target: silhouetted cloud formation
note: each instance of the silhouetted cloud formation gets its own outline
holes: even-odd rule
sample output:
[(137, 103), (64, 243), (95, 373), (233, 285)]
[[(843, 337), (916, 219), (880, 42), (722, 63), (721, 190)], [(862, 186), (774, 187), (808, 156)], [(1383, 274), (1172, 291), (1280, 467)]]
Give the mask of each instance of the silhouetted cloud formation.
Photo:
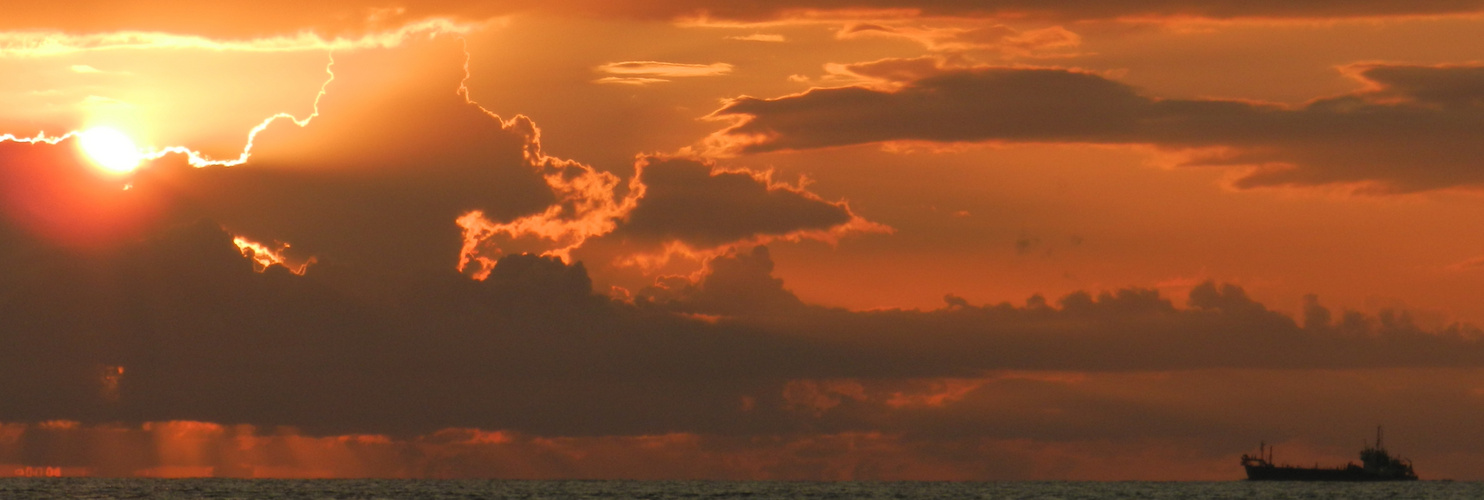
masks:
[[(1480, 366), (1484, 359), (1473, 330), (1424, 331), (1399, 316), (1372, 318), (1351, 314), (1331, 323), (1312, 305), (1304, 326), (1247, 298), (1240, 288), (1207, 283), (1192, 290), (1189, 309), (1178, 309), (1152, 289), (1068, 295), (1055, 308), (1033, 299), (1027, 307), (959, 305), (934, 311), (851, 312), (804, 305), (771, 276), (770, 254), (761, 248), (716, 258), (701, 281), (642, 296), (634, 305), (595, 295), (583, 266), (524, 254), (502, 257), (485, 281), (471, 281), (448, 269), (377, 296), (364, 296), (335, 282), (357, 268), (296, 276), (275, 265), (258, 274), (217, 225), (203, 220), (107, 251), (35, 251), (8, 262), (0, 296), (0, 398), (0, 420), (31, 422), (64, 419), (87, 422), (187, 420), (297, 426), (313, 432), (424, 433), (453, 426), (504, 429), (548, 435), (777, 432), (794, 428), (798, 380), (900, 380), (941, 377), (975, 377), (994, 370), (1161, 370), (1199, 368), (1312, 368)], [(755, 401), (745, 414), (738, 408), (745, 397)]]
[[(888, 227), (871, 222), (853, 213), (845, 202), (828, 202), (802, 187), (774, 181), (770, 172), (723, 169), (706, 160), (681, 157), (643, 156), (635, 164), (635, 176), (623, 187), (612, 174), (597, 172), (584, 165), (567, 165), (563, 171), (545, 176), (555, 192), (563, 194), (563, 199), (543, 212), (502, 223), (490, 221), (479, 211), (460, 218), (465, 243), (461, 268), (479, 277), (500, 255), (525, 251), (549, 253), (569, 257), (578, 255), (598, 261), (666, 261), (675, 250), (703, 258), (739, 245), (766, 243), (778, 239), (811, 239), (833, 241), (844, 235), (862, 232), (890, 232)], [(472, 261), (480, 266), (465, 266)]]
[(749, 252), (732, 252), (709, 261), (698, 283), (682, 277), (670, 277), (640, 291), (639, 295), (644, 301), (661, 304), (672, 311), (718, 315), (788, 314), (802, 311), (806, 305), (783, 286), (783, 281), (772, 276), (773, 262), (766, 246), (756, 246)]
[[(1196, 150), (1184, 163), (1204, 165), (1254, 165), (1260, 167), (1236, 181), (1239, 187), (1365, 183), (1373, 190), (1409, 191), (1484, 184), (1484, 172), (1476, 164), (1484, 149), (1473, 133), (1484, 123), (1484, 72), (1478, 66), (1430, 66), (1369, 64), (1349, 68), (1372, 88), (1291, 107), (1242, 101), (1162, 99), (1141, 95), (1136, 89), (1095, 74), (1059, 69), (986, 68), (952, 71), (914, 81), (895, 91), (855, 87), (820, 89), (774, 99), (737, 98), (712, 115), (737, 118), (739, 123), (711, 137), (711, 144), (727, 151), (753, 152), (824, 147), (885, 141), (1062, 142), (1110, 144), (1149, 144), (1170, 150)], [(921, 74), (920, 64), (903, 67)]]
[(636, 185), (642, 185), (643, 194), (616, 230), (618, 236), (662, 241), (677, 240), (698, 247), (711, 247), (764, 235), (782, 236), (799, 231), (825, 231), (848, 223), (856, 218), (845, 203), (830, 203), (803, 189), (775, 183), (768, 177), (748, 171), (725, 171), (705, 162), (681, 158), (645, 158), (637, 166)]

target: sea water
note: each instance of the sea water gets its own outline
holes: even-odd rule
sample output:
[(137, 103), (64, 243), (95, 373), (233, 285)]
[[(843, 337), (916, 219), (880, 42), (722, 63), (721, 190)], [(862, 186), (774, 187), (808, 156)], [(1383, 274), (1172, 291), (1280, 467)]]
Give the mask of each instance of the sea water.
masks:
[(253, 480), (217, 479), (0, 478), (0, 499), (302, 499), (306, 500), (349, 499), (709, 499), (1063, 499), (1484, 499), (1484, 483), (1427, 481), (1391, 483), (1194, 482), (738, 482), (716, 481), (521, 481), (499, 480)]

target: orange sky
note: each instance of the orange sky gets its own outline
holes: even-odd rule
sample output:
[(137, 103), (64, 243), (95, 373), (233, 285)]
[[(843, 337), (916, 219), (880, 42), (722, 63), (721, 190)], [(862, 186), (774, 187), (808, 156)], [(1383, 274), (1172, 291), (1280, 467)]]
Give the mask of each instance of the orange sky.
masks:
[[(1472, 2), (1031, 2), (856, 0), (699, 1), (215, 2), (150, 1), (14, 6), (0, 24), (0, 243), (0, 344), (0, 447), (0, 475), (37, 467), (100, 475), (874, 479), (1238, 479), (1237, 457), (1263, 439), (1301, 461), (1343, 462), (1378, 423), (1424, 478), (1481, 479), (1484, 441), (1471, 424), (1483, 385), (1484, 248), (1479, 131), (1484, 111), (1484, 4)], [(96, 153), (100, 129), (123, 133), (122, 152)]]

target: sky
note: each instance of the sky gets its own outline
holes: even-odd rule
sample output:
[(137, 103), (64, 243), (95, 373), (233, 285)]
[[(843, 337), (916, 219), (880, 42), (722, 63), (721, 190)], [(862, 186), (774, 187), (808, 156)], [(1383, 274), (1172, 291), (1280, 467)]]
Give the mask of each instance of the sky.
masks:
[(1484, 480), (1484, 301), (1484, 187), (1484, 1), (1266, 1), (652, 0), (280, 1), (93, 1), (8, 4), (0, 21), (0, 292), (0, 475), (871, 480), (1230, 480), (1244, 478), (1238, 457), (1270, 444), (1279, 463), (1343, 465), (1385, 426), (1386, 445), (1428, 479)]

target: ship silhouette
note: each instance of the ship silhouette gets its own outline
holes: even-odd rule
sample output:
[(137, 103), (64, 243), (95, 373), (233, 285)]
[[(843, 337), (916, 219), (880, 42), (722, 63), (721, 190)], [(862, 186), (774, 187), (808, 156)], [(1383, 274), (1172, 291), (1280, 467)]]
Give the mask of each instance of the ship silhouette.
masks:
[(1302, 467), (1286, 465), (1275, 465), (1272, 456), (1272, 448), (1261, 443), (1258, 456), (1244, 454), (1241, 459), (1249, 480), (1287, 481), (1413, 481), (1418, 479), (1413, 469), (1411, 461), (1400, 457), (1393, 457), (1382, 445), (1382, 429), (1378, 426), (1375, 446), (1366, 446), (1360, 453), (1361, 465), (1357, 465), (1352, 462), (1340, 467)]

